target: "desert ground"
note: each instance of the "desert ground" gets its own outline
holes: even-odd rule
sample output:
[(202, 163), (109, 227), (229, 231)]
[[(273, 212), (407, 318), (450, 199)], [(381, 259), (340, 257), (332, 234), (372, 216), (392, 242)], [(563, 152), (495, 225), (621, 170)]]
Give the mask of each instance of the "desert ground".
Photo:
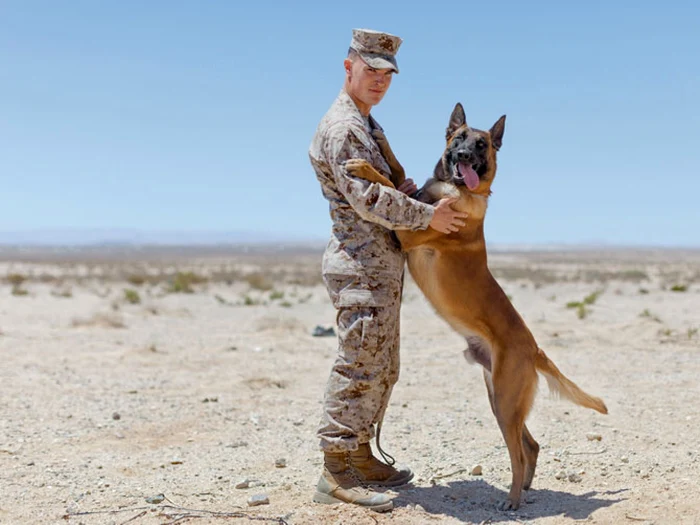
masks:
[(465, 344), (433, 311), (410, 279), (406, 282), (402, 313), (402, 370), (385, 421), (382, 446), (417, 473), (412, 484), (391, 491), (396, 509), (384, 515), (350, 506), (324, 506), (310, 502), (322, 465), (315, 434), (325, 383), (337, 349), (334, 336), (313, 336), (316, 326), (333, 327), (336, 316), (320, 280), (320, 250), (288, 247), (192, 248), (108, 248), (0, 249), (0, 524), (155, 524), (178, 523), (381, 524), (569, 524), (582, 521), (594, 524), (700, 524), (700, 251), (608, 249), (491, 250), (490, 267), (543, 348), (563, 372), (585, 390), (604, 399), (610, 411), (607, 417), (551, 397), (543, 380), (528, 425), (541, 447), (537, 475), (518, 512), (497, 511), (511, 483), (508, 454), (489, 407), (479, 367), (467, 364), (462, 355)]

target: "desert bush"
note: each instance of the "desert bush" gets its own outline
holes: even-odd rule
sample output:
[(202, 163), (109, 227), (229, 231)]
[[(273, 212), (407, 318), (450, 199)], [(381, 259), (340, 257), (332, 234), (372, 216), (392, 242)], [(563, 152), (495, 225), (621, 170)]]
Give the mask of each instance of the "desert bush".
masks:
[(579, 319), (584, 319), (591, 312), (587, 307), (595, 303), (598, 297), (602, 294), (602, 290), (597, 291), (593, 292), (587, 296), (581, 301), (572, 301), (567, 303), (566, 307), (570, 309), (577, 309), (577, 314)]
[(20, 287), (26, 280), (27, 282), (27, 278), (24, 274), (12, 273), (14, 274), (9, 274), (7, 277), (7, 282), (14, 287)]
[(121, 316), (109, 313), (97, 313), (89, 318), (76, 318), (72, 320), (72, 327), (91, 327), (120, 328), (125, 328), (126, 326)]
[(247, 282), (251, 289), (263, 291), (268, 291), (273, 289), (273, 284), (271, 280), (268, 276), (260, 272), (256, 272), (245, 276), (244, 280)]
[(207, 279), (192, 272), (177, 272), (171, 281), (167, 291), (174, 293), (187, 293), (189, 294), (194, 293), (193, 285), (200, 284), (208, 281)]
[(126, 277), (127, 282), (135, 286), (141, 286), (148, 281), (148, 279), (145, 275), (139, 274), (131, 274)]
[(139, 294), (136, 290), (130, 289), (124, 289), (124, 298), (128, 303), (133, 304), (137, 304), (141, 303), (141, 299)]
[(662, 323), (662, 320), (656, 315), (652, 313), (649, 309), (644, 309), (639, 315), (639, 317), (643, 318), (647, 318), (652, 320), (656, 322)]

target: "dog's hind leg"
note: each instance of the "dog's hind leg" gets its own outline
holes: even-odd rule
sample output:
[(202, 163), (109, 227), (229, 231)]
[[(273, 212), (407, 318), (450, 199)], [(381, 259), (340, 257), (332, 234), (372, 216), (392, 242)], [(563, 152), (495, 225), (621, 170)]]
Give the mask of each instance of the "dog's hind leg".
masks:
[(524, 444), (523, 439), (526, 435), (525, 420), (533, 402), (537, 380), (536, 372), (533, 366), (532, 370), (523, 369), (521, 360), (512, 358), (505, 355), (498, 359), (494, 359), (493, 368), (490, 379), (490, 390), (493, 394), (492, 407), (507, 446), (510, 455), (512, 475), (512, 483), (508, 499), (502, 506), (502, 510), (519, 509), (521, 494), (526, 482), (526, 472), (529, 462), (528, 446)]
[[(525, 464), (525, 472), (523, 486), (523, 490), (529, 490), (531, 486), (535, 471), (539, 452), (539, 445), (533, 437), (525, 424), (523, 424), (522, 441)], [(493, 385), (490, 370), (484, 368), (483, 373), (492, 412), (496, 415), (496, 411), (494, 401)]]
[(540, 446), (530, 433), (526, 425), (523, 425), (522, 441), (526, 464), (524, 481), (523, 486), (523, 490), (529, 490), (531, 486), (534, 477)]
[[(481, 337), (475, 336), (467, 336), (468, 348), (464, 351), (464, 355), (468, 362), (482, 364), (483, 370), (484, 378), (492, 411), (498, 419), (494, 398), (494, 389), (491, 372), (492, 362), (490, 349), (488, 345)], [(523, 489), (528, 491), (531, 485), (534, 475), (539, 452), (539, 445), (532, 436), (529, 431), (523, 420), (523, 428), (521, 436), (522, 448), (525, 467), (524, 468)]]

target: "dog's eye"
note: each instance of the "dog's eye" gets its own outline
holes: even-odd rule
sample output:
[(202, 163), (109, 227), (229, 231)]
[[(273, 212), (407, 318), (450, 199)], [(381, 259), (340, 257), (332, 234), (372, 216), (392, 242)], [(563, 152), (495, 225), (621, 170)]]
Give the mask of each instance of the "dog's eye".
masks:
[(477, 148), (480, 149), (484, 149), (486, 146), (486, 142), (482, 139), (478, 139), (476, 143)]

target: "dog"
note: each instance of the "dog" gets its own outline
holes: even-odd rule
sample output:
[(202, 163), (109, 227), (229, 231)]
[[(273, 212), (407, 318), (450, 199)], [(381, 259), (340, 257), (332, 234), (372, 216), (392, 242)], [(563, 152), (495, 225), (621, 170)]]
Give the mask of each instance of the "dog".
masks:
[[(511, 463), (512, 483), (508, 497), (501, 506), (502, 511), (519, 509), (522, 490), (528, 490), (532, 483), (539, 452), (539, 445), (529, 432), (525, 422), (533, 403), (538, 381), (538, 371), (544, 375), (551, 391), (576, 404), (607, 414), (607, 407), (601, 399), (588, 394), (563, 375), (537, 344), (531, 332), (489, 270), (483, 227), (488, 201), (497, 167), (497, 152), (501, 148), (505, 127), (505, 115), (500, 118), (488, 132), (468, 127), (462, 105), (458, 103), (453, 110), (446, 132), (446, 147), (434, 170), (434, 174), (416, 194), (418, 200), (432, 204), (445, 197), (459, 197), (452, 205), (453, 209), (469, 213), (465, 226), (455, 233), (443, 234), (431, 228), (420, 231), (399, 230), (395, 232), (408, 259), (409, 271), (419, 287), (440, 316), (455, 330), (466, 338), (469, 347), (464, 352), (467, 360), (482, 366), (491, 407), (507, 446)], [(393, 183), (362, 159), (349, 159), (345, 165), (350, 175), (393, 187)], [(403, 180), (406, 176), (383, 135), (379, 133), (375, 138), (391, 170), (393, 180)]]

